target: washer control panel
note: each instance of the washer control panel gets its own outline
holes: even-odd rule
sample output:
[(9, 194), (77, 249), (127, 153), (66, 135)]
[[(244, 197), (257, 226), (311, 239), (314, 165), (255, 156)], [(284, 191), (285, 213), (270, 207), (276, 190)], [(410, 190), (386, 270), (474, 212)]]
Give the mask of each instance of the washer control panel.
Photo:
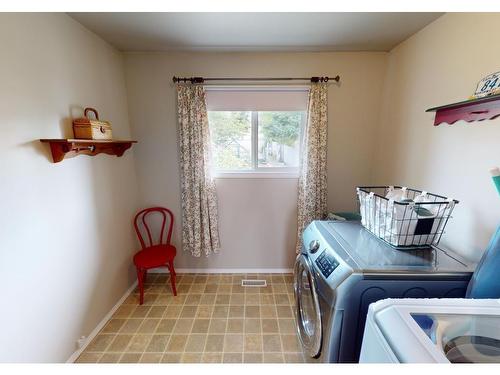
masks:
[(339, 262), (330, 254), (329, 254), (327, 250), (325, 250), (316, 258), (315, 262), (318, 267), (325, 278), (328, 278), (333, 271), (339, 266)]

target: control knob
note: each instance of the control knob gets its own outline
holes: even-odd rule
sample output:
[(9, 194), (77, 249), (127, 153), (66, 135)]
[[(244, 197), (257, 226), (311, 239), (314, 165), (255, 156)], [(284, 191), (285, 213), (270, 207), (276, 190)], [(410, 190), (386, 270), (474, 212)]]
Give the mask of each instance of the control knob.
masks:
[(320, 245), (319, 241), (315, 240), (314, 240), (310, 242), (309, 247), (309, 252), (313, 254), (317, 252), (320, 246)]

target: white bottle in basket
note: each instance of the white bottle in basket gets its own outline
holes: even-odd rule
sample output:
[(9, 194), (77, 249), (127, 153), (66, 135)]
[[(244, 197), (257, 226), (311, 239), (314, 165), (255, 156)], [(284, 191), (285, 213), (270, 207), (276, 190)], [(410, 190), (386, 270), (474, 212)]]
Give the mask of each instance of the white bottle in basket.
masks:
[(408, 231), (408, 223), (412, 213), (407, 205), (397, 203), (405, 203), (409, 201), (407, 191), (407, 187), (403, 187), (400, 189), (395, 189), (391, 186), (386, 196), (389, 201), (388, 206), (385, 210), (381, 210), (385, 215), (385, 224), (382, 232), (384, 235), (384, 239), (395, 246), (401, 246), (406, 244), (406, 236), (404, 236)]

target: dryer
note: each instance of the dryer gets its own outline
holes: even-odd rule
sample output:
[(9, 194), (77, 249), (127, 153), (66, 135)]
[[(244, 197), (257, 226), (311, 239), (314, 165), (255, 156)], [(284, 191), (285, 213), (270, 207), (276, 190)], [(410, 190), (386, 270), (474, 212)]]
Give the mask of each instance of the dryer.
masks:
[(305, 353), (311, 361), (358, 363), (368, 306), (373, 302), (388, 298), (429, 298), (433, 297), (460, 298), (465, 295), (474, 267), (458, 255), (448, 250), (432, 247), (424, 249), (398, 250), (378, 239), (361, 226), (360, 222), (314, 221), (305, 230), (302, 237), (302, 250), (296, 260), (294, 270), (294, 290), (296, 302), (296, 317), (298, 334)]

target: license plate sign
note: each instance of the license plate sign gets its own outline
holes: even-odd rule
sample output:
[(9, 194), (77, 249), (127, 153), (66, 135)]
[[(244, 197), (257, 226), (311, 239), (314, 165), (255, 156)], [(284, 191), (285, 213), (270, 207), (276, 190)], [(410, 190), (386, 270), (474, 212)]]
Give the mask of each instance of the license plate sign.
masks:
[(500, 72), (496, 72), (489, 75), (485, 77), (480, 81), (479, 81), (473, 96), (475, 98), (479, 98), (484, 97), (489, 95), (500, 94)]

